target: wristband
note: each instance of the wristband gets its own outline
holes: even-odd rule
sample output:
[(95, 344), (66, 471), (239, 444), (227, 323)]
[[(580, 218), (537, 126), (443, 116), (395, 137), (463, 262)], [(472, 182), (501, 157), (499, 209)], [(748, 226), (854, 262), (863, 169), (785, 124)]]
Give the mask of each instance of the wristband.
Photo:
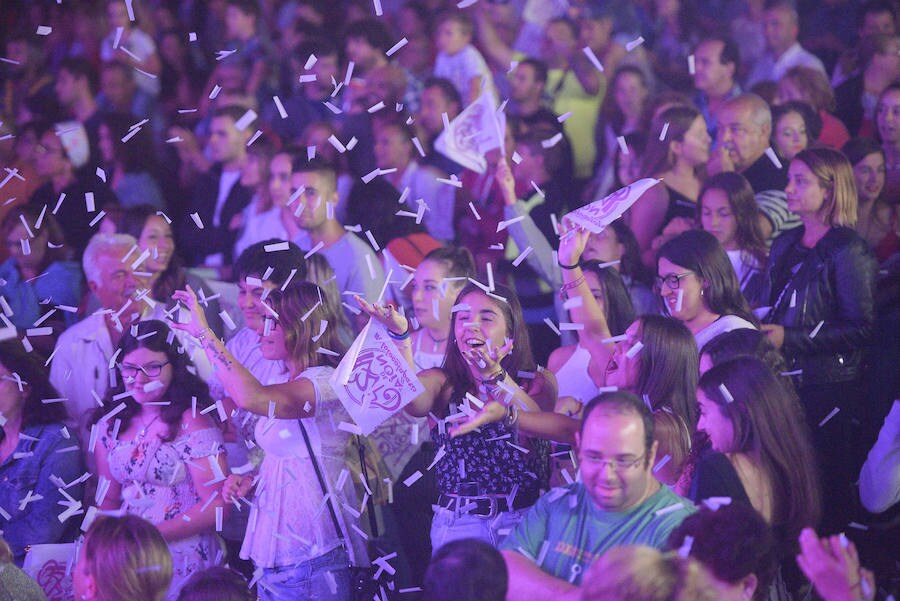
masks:
[(497, 386), (506, 379), (507, 373), (501, 368), (497, 373), (490, 377), (482, 380), (481, 382), (485, 387), (492, 388)]
[(405, 332), (401, 334), (397, 334), (388, 329), (387, 330), (388, 335), (394, 340), (399, 341), (405, 340), (411, 337), (411, 332), (408, 324)]
[(563, 269), (568, 270), (573, 270), (578, 268), (581, 267), (580, 261), (572, 265), (566, 265), (559, 261), (558, 262), (558, 266)]
[(509, 404), (506, 409), (506, 414), (503, 420), (503, 424), (508, 428), (512, 428), (516, 424), (519, 414), (518, 407), (513, 404)]
[(561, 300), (563, 301), (567, 300), (568, 296), (568, 292), (576, 288), (585, 282), (585, 276), (583, 275), (576, 279), (571, 282), (564, 284), (560, 289), (559, 295)]

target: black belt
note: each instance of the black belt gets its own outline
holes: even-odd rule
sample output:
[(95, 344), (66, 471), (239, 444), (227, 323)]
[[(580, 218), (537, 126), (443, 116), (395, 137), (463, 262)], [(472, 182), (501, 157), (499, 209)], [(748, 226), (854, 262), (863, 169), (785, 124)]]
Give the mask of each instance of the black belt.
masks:
[(465, 515), (472, 515), (484, 517), (493, 517), (500, 513), (511, 511), (506, 495), (488, 495), (472, 496), (445, 494), (440, 494), (438, 498), (438, 504), (443, 507), (452, 511)]

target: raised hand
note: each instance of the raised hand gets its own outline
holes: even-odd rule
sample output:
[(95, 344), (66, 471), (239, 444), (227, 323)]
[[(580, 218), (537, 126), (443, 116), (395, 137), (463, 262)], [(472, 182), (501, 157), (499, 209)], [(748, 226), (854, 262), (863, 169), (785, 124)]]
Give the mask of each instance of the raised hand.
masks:
[(480, 375), (484, 378), (489, 378), (496, 375), (501, 369), (501, 362), (505, 356), (509, 354), (513, 347), (513, 340), (507, 338), (501, 347), (493, 347), (489, 341), (482, 347), (475, 348), (460, 352), (464, 358), (471, 365), (476, 368)]
[(354, 295), (355, 300), (360, 308), (374, 319), (383, 325), (390, 331), (395, 334), (401, 335), (407, 332), (409, 328), (409, 320), (402, 314), (391, 304), (386, 305), (378, 303), (372, 304), (367, 301), (358, 295)]
[(515, 204), (517, 200), (515, 190), (515, 180), (510, 167), (506, 159), (502, 158), (498, 160), (496, 167), (495, 179), (500, 188), (505, 205), (511, 205)]
[(475, 415), (459, 422), (449, 429), (449, 433), (452, 438), (472, 432), (478, 428), (488, 424), (498, 422), (506, 417), (507, 407), (501, 403), (496, 401), (490, 401)]
[(186, 323), (179, 323), (176, 321), (169, 321), (168, 324), (174, 329), (185, 331), (192, 336), (197, 337), (205, 330), (208, 329), (208, 323), (204, 312), (200, 305), (196, 294), (188, 284), (184, 290), (178, 290), (173, 293), (172, 298), (177, 301), (181, 302), (190, 311), (191, 321)]
[(801, 552), (796, 558), (799, 566), (806, 576), (810, 579), (821, 596), (827, 601), (869, 601), (875, 597), (875, 587), (874, 578), (871, 572), (860, 567), (859, 558), (855, 545), (842, 535), (819, 539), (815, 531), (806, 527), (801, 533), (799, 540)]
[(558, 253), (558, 260), (560, 264), (570, 265), (574, 265), (578, 263), (583, 253), (590, 235), (589, 231), (566, 221), (563, 221), (560, 243)]
[(254, 478), (250, 475), (244, 476), (232, 474), (226, 478), (222, 488), (222, 494), (225, 501), (230, 503), (239, 498), (246, 496), (252, 486)]

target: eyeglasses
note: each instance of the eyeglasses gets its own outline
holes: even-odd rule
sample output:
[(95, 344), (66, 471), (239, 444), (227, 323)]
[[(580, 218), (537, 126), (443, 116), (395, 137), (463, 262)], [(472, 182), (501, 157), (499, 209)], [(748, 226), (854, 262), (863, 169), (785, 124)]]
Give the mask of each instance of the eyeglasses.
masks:
[(169, 364), (169, 361), (162, 363), (152, 363), (141, 366), (129, 364), (118, 364), (118, 367), (124, 378), (136, 378), (139, 371), (149, 378), (155, 378), (159, 377), (162, 371), (163, 367)]
[(643, 461), (647, 454), (645, 453), (633, 459), (605, 459), (588, 455), (584, 459), (584, 461), (605, 470), (607, 466), (612, 466), (617, 471), (626, 471), (633, 468)]
[(663, 277), (657, 276), (654, 281), (654, 285), (657, 290), (661, 290), (663, 283), (671, 290), (676, 290), (680, 288), (680, 280), (692, 274), (692, 271), (688, 271), (680, 274), (669, 274)]

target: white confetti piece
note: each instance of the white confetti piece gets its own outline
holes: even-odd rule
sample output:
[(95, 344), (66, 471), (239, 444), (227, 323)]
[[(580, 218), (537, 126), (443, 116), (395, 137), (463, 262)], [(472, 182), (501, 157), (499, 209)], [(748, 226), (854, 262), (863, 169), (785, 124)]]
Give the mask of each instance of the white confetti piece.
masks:
[(775, 152), (771, 147), (767, 147), (765, 151), (766, 155), (775, 166), (779, 169), (783, 169), (783, 166), (779, 158)]
[(605, 344), (610, 343), (615, 343), (627, 340), (627, 334), (623, 334), (621, 335), (615, 336), (607, 338), (601, 340), (601, 343)]
[(533, 250), (532, 246), (528, 246), (514, 259), (512, 263), (514, 267), (518, 267), (529, 255)]
[(420, 479), (421, 479), (423, 475), (421, 471), (418, 470), (410, 476), (404, 480), (403, 484), (407, 487), (409, 487)]
[(678, 312), (682, 311), (683, 306), (684, 292), (683, 288), (679, 288), (676, 294), (676, 298), (675, 311)]
[(666, 454), (652, 469), (652, 472), (655, 473), (657, 472), (668, 463), (671, 461), (671, 455)]
[(551, 148), (558, 144), (563, 138), (563, 132), (559, 132), (548, 139), (543, 140), (541, 143), (542, 147), (546, 149)]
[(678, 550), (678, 555), (683, 558), (688, 558), (690, 554), (694, 540), (694, 537), (686, 535), (682, 544)]
[(393, 54), (397, 52), (406, 45), (407, 45), (408, 41), (406, 37), (404, 37), (393, 46), (384, 54), (389, 57), (393, 55)]
[(332, 134), (328, 139), (329, 143), (336, 149), (337, 149), (339, 153), (344, 153), (347, 149), (336, 136), (337, 135)]
[(249, 109), (235, 122), (234, 126), (238, 131), (242, 131), (246, 129), (252, 122), (256, 120), (258, 116), (256, 112), (252, 109)]
[(517, 165), (521, 163), (522, 159), (521, 155), (520, 155), (515, 151), (514, 151), (511, 158), (512, 162)]
[(222, 90), (221, 86), (215, 84), (209, 96), (209, 99), (215, 99), (221, 91)]
[(559, 329), (556, 325), (551, 318), (548, 317), (543, 319), (544, 322), (555, 334), (560, 335), (561, 333)]
[(188, 36), (189, 42), (196, 42), (198, 39), (197, 33), (195, 32), (189, 32)]
[(824, 324), (824, 320), (818, 323), (815, 327), (809, 334), (809, 338), (812, 339), (816, 337), (816, 336), (819, 332)]
[(637, 38), (625, 44), (626, 52), (630, 52), (645, 42), (645, 40), (641, 35)]
[(695, 56), (692, 54), (687, 57), (688, 63), (688, 71), (690, 75), (694, 75), (695, 73)]
[(594, 67), (599, 71), (604, 73), (604, 68), (600, 61), (592, 49), (588, 45), (582, 49), (582, 51)]
[(498, 223), (496, 231), (499, 232), (507, 228), (508, 226), (523, 220), (526, 216), (520, 216), (509, 220), (501, 221)]
[(629, 155), (629, 149), (625, 140), (624, 136), (617, 136), (617, 142), (619, 146), (620, 150), (623, 155)]
[(562, 124), (563, 123), (572, 116), (573, 112), (569, 111), (561, 115), (557, 118), (557, 121)]
[(247, 141), (246, 146), (247, 147), (251, 146), (262, 134), (263, 132), (260, 130), (256, 130), (256, 131), (251, 138)]
[(822, 427), (836, 415), (839, 413), (840, 409), (839, 407), (834, 407), (826, 416), (826, 417), (821, 420), (817, 426)]
[(42, 25), (37, 27), (36, 34), (39, 35), (44, 36), (48, 35), (53, 32), (52, 31), (52, 27), (48, 26), (44, 26)]
[(731, 498), (722, 496), (723, 497), (710, 497), (702, 501), (703, 505), (704, 505), (713, 511), (717, 511), (720, 507), (729, 505), (733, 502)]
[(669, 514), (680, 509), (684, 508), (684, 504), (681, 502), (676, 503), (666, 507), (658, 510), (654, 512), (656, 516), (660, 516)]
[(667, 134), (670, 124), (671, 123), (668, 122), (664, 123), (663, 127), (659, 136), (659, 141), (664, 141), (666, 138)]
[(279, 97), (276, 95), (272, 97), (281, 119), (287, 119), (288, 115)]
[(626, 358), (633, 359), (642, 349), (644, 345), (641, 341), (637, 341), (626, 353)]
[(727, 403), (734, 403), (734, 398), (730, 391), (724, 383), (720, 383), (718, 388), (723, 397)]
[(199, 213), (195, 212), (190, 214), (191, 218), (199, 229), (204, 229), (204, 225), (199, 215)]

